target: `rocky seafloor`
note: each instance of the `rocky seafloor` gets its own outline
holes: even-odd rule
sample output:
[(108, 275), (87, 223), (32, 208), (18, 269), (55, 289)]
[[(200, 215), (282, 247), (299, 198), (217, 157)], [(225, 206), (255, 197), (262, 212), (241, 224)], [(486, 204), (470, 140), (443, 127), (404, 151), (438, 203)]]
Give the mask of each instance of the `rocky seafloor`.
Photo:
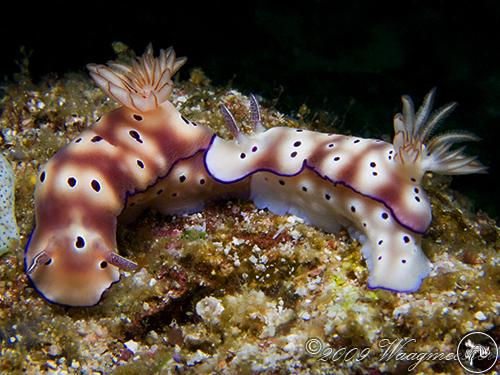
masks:
[[(250, 202), (230, 201), (211, 205), (201, 213), (179, 217), (165, 217), (146, 211), (133, 225), (119, 226), (118, 239), (120, 253), (140, 264), (138, 271), (124, 274), (120, 282), (113, 286), (97, 306), (89, 308), (68, 308), (46, 303), (29, 284), (23, 269), (23, 250), (33, 225), (33, 192), (38, 168), (61, 147), (105, 112), (115, 107), (84, 73), (50, 76), (35, 84), (24, 70), (4, 87), (0, 125), (0, 150), (12, 163), (16, 177), (16, 214), (21, 236), (18, 246), (0, 258), (0, 373), (118, 374), (218, 373), (222, 374), (279, 373), (316, 373), (361, 374), (402, 373), (412, 368), (413, 361), (382, 360), (381, 340), (416, 339), (404, 351), (453, 353), (463, 334), (475, 330), (487, 332), (499, 341), (499, 227), (486, 214), (474, 210), (471, 201), (449, 188), (450, 178), (428, 175), (424, 185), (432, 203), (434, 220), (423, 242), (423, 249), (435, 266), (417, 293), (401, 294), (367, 288), (367, 267), (360, 253), (360, 245), (345, 232), (329, 234), (307, 225), (295, 216), (278, 216), (256, 208)], [(222, 136), (228, 137), (218, 106), (224, 102), (247, 130), (248, 97), (229, 87), (213, 87), (200, 69), (194, 69), (187, 81), (177, 82), (172, 100), (181, 112), (198, 123), (211, 126)], [(340, 132), (344, 129), (329, 125), (324, 116), (311, 114), (304, 105), (295, 119), (285, 116), (264, 101), (262, 111), (264, 125), (273, 126), (282, 125)], [(462, 369), (456, 361), (429, 361), (418, 364), (412, 372), (430, 374), (459, 373)], [(341, 348), (365, 350), (366, 358), (335, 360), (331, 355)], [(304, 345), (312, 338), (318, 338), (325, 345), (319, 355), (308, 354)], [(309, 341), (309, 350), (319, 350)]]

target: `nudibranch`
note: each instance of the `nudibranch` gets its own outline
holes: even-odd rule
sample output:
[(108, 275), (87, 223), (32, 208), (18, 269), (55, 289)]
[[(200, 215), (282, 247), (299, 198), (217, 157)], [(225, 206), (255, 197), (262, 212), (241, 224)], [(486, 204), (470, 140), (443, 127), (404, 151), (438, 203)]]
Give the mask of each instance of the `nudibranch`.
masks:
[[(261, 124), (255, 134), (245, 135), (239, 132), (237, 125), (227, 109), (223, 108), (231, 130), (235, 135), (235, 140), (229, 141), (214, 137), (205, 155), (205, 165), (210, 175), (219, 183), (230, 184), (251, 178), (251, 198), (258, 208), (266, 208), (279, 215), (293, 214), (328, 232), (336, 232), (342, 227), (347, 227), (351, 233), (362, 245), (362, 252), (369, 269), (368, 286), (402, 292), (417, 291), (424, 277), (429, 274), (431, 264), (421, 249), (421, 238), (431, 223), (431, 205), (421, 185), (422, 176), (428, 171), (446, 174), (464, 174), (484, 171), (484, 167), (473, 158), (463, 155), (463, 148), (449, 151), (455, 142), (478, 140), (474, 135), (463, 133), (450, 133), (428, 139), (435, 126), (452, 111), (456, 104), (452, 103), (430, 114), (435, 93), (434, 88), (425, 98), (416, 115), (411, 99), (403, 95), (403, 113), (394, 117), (395, 136), (392, 144), (383, 141), (283, 127), (275, 127), (265, 131)], [(254, 121), (261, 123), (256, 100), (251, 100), (251, 110)]]
[(48, 301), (71, 306), (90, 306), (99, 302), (104, 291), (119, 279), (119, 269), (135, 269), (137, 265), (117, 254), (116, 234), (117, 218), (122, 212), (130, 218), (137, 211), (151, 206), (165, 214), (189, 213), (199, 211), (207, 201), (233, 195), (249, 195), (249, 184), (244, 182), (231, 186), (214, 181), (206, 172), (203, 161), (203, 153), (210, 143), (213, 133), (209, 128), (198, 125), (182, 116), (168, 100), (173, 88), (172, 77), (185, 62), (186, 58), (177, 58), (172, 48), (162, 50), (156, 59), (150, 45), (143, 56), (129, 65), (113, 62), (103, 65), (89, 65), (90, 75), (107, 95), (120, 103), (121, 107), (104, 115), (100, 120), (59, 151), (41, 168), (35, 190), (35, 226), (25, 251), (25, 270), (34, 286)]
[(9, 161), (0, 154), (0, 256), (11, 249), (13, 245), (19, 240), (19, 233), (16, 221), (14, 206), (15, 202), (15, 179), (13, 171)]
[(198, 212), (210, 201), (227, 198), (251, 198), (258, 208), (266, 208), (279, 215), (291, 213), (329, 232), (334, 232), (345, 226), (363, 244), (362, 251), (369, 269), (369, 287), (414, 292), (429, 272), (430, 263), (421, 250), (421, 238), (431, 222), (431, 205), (420, 184), (425, 171), (453, 174), (481, 172), (484, 168), (472, 157), (465, 156), (462, 149), (450, 150), (455, 142), (475, 140), (474, 136), (461, 132), (428, 138), (436, 125), (452, 111), (452, 104), (430, 114), (435, 91), (430, 92), (416, 115), (410, 98), (403, 96), (403, 114), (394, 118), (395, 137), (392, 145), (382, 141), (282, 127), (267, 129), (262, 124), (257, 101), (251, 96), (250, 110), (254, 126), (253, 134), (242, 134), (228, 109), (222, 106), (223, 116), (235, 140), (225, 140), (215, 135), (211, 129), (188, 120), (168, 100), (173, 88), (172, 77), (185, 62), (185, 58), (177, 58), (172, 48), (162, 50), (156, 59), (150, 46), (143, 56), (128, 65), (111, 61), (105, 65), (89, 65), (90, 75), (106, 94), (122, 106), (108, 113), (53, 156), (40, 170), (35, 191), (35, 226), (25, 250), (25, 270), (33, 285), (48, 301), (71, 306), (91, 306), (99, 302), (103, 294), (120, 276), (119, 269), (136, 269), (135, 263), (118, 255), (116, 233), (117, 217), (132, 219), (145, 208), (152, 208), (166, 215)]

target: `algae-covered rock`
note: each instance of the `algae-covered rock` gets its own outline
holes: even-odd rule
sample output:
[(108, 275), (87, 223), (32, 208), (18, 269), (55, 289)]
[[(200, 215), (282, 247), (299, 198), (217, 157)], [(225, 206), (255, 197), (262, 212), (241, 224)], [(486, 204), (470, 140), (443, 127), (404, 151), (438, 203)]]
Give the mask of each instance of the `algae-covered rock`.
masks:
[[(90, 308), (66, 308), (49, 304), (29, 285), (23, 271), (23, 249), (33, 225), (33, 191), (38, 167), (73, 137), (114, 106), (83, 74), (73, 74), (58, 78), (49, 78), (37, 84), (26, 80), (6, 86), (0, 121), (0, 149), (14, 162), (20, 246), (0, 259), (0, 373), (34, 373), (44, 372), (137, 374), (202, 373), (398, 373), (409, 368), (413, 361), (383, 360), (381, 343), (407, 338), (417, 340), (404, 349), (408, 352), (436, 352), (453, 353), (462, 336), (471, 330), (480, 330), (498, 338), (499, 294), (499, 230), (495, 222), (482, 213), (474, 212), (468, 199), (449, 189), (449, 179), (428, 175), (424, 182), (433, 206), (434, 221), (423, 241), (423, 249), (435, 266), (417, 293), (403, 294), (367, 289), (367, 267), (360, 253), (360, 245), (344, 231), (330, 235), (306, 224), (295, 216), (276, 216), (247, 202), (231, 201), (210, 205), (204, 212), (180, 217), (163, 217), (147, 211), (133, 224), (119, 225), (118, 243), (121, 253), (140, 264), (139, 271), (126, 273), (97, 306)], [(200, 69), (195, 69), (189, 81), (178, 82), (172, 100), (181, 112), (197, 123), (210, 126), (222, 136), (229, 137), (218, 108), (224, 102), (246, 130), (250, 128), (247, 112), (248, 98), (234, 89), (213, 87)], [(264, 104), (262, 110), (263, 122), (268, 126), (291, 126), (342, 132), (316, 118), (313, 128), (305, 122), (309, 115), (305, 107), (300, 110), (302, 120), (294, 120)], [(459, 372), (457, 361), (428, 361), (418, 364), (416, 370), (426, 374)], [(337, 359), (331, 355), (342, 348), (358, 350), (351, 358)]]

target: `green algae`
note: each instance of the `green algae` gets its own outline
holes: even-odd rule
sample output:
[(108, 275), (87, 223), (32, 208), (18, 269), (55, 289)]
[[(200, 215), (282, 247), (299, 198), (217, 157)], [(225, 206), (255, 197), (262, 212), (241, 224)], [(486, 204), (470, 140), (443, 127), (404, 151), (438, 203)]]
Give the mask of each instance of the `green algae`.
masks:
[[(379, 339), (414, 338), (419, 342), (416, 350), (453, 352), (463, 334), (474, 329), (492, 333), (499, 322), (498, 283), (500, 279), (498, 265), (499, 231), (495, 222), (482, 212), (474, 212), (469, 201), (449, 188), (450, 178), (427, 176), (424, 183), (433, 207), (433, 223), (423, 242), (423, 249), (436, 267), (417, 293), (397, 294), (382, 290), (367, 290), (368, 272), (357, 242), (352, 240), (345, 231), (335, 234), (325, 233), (292, 216), (279, 217), (255, 208), (251, 203), (237, 201), (214, 203), (198, 214), (167, 218), (147, 211), (133, 224), (120, 224), (117, 236), (120, 252), (140, 265), (138, 272), (124, 274), (120, 282), (113, 286), (98, 305), (92, 308), (70, 309), (46, 303), (28, 283), (23, 271), (23, 250), (33, 224), (33, 191), (38, 168), (55, 152), (104, 113), (115, 107), (83, 74), (70, 74), (62, 77), (49, 77), (38, 83), (24, 79), (6, 86), (0, 119), (0, 149), (13, 161), (16, 178), (16, 211), (21, 237), (19, 246), (0, 260), (0, 372), (5, 373), (35, 373), (45, 371), (76, 373), (204, 373), (285, 373), (291, 369), (297, 373), (366, 373), (374, 369), (384, 372), (397, 372), (409, 367), (407, 363), (379, 361)], [(194, 69), (188, 81), (178, 82), (172, 100), (179, 109), (194, 121), (211, 126), (224, 137), (230, 137), (217, 108), (225, 102), (245, 130), (250, 129), (247, 107), (249, 98), (230, 87), (213, 87), (201, 69)], [(334, 349), (344, 346), (372, 348), (373, 354), (361, 362), (322, 361), (305, 353), (304, 344), (310, 337), (318, 337)], [(299, 109), (299, 119), (295, 120), (278, 112), (264, 101), (262, 114), (265, 125), (301, 127), (332, 131), (324, 114), (315, 114), (305, 107)], [(460, 369), (457, 363), (423, 362), (417, 369), (425, 373), (452, 373)], [(117, 44), (113, 47), (125, 60), (134, 55), (126, 46)], [(124, 345), (131, 341), (137, 345), (133, 352)]]

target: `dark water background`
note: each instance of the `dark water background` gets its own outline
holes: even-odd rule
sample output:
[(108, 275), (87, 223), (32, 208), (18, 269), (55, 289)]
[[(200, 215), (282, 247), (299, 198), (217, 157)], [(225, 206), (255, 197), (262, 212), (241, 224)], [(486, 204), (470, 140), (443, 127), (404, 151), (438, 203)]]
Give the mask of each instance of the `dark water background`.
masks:
[(392, 117), (400, 108), (400, 94), (410, 94), (418, 104), (430, 87), (438, 86), (437, 106), (455, 100), (460, 105), (442, 129), (461, 129), (472, 131), (484, 139), (468, 148), (470, 154), (478, 154), (482, 162), (490, 167), (489, 174), (455, 177), (451, 187), (472, 198), (476, 207), (498, 219), (500, 211), (498, 187), (500, 104), (500, 1), (473, 1), (461, 6), (452, 1), (423, 2), (415, 0), (382, 5), (366, 1), (352, 1), (248, 2), (187, 1), (175, 4), (171, 1), (163, 1), (161, 7), (153, 2), (122, 3), (111, 5), (83, 2), (66, 2), (55, 5), (9, 2), (10, 9), (4, 10), (0, 27), (2, 34), (2, 53), (0, 76), (11, 77), (18, 69), (15, 60), (20, 58), (19, 50), (22, 45), (31, 50), (30, 69), (36, 80), (47, 74), (82, 70), (88, 62), (102, 63), (114, 57), (111, 45), (113, 41), (122, 41), (141, 53), (150, 40), (156, 48), (174, 45), (178, 54), (188, 56), (189, 60), (181, 75), (186, 78), (191, 67), (201, 67), (214, 84), (225, 85), (230, 81), (232, 86), (246, 93), (255, 93), (276, 101), (276, 105), (282, 112), (293, 115), (303, 103), (313, 110), (320, 110), (346, 117), (340, 128), (346, 133), (377, 137), (392, 133)]

